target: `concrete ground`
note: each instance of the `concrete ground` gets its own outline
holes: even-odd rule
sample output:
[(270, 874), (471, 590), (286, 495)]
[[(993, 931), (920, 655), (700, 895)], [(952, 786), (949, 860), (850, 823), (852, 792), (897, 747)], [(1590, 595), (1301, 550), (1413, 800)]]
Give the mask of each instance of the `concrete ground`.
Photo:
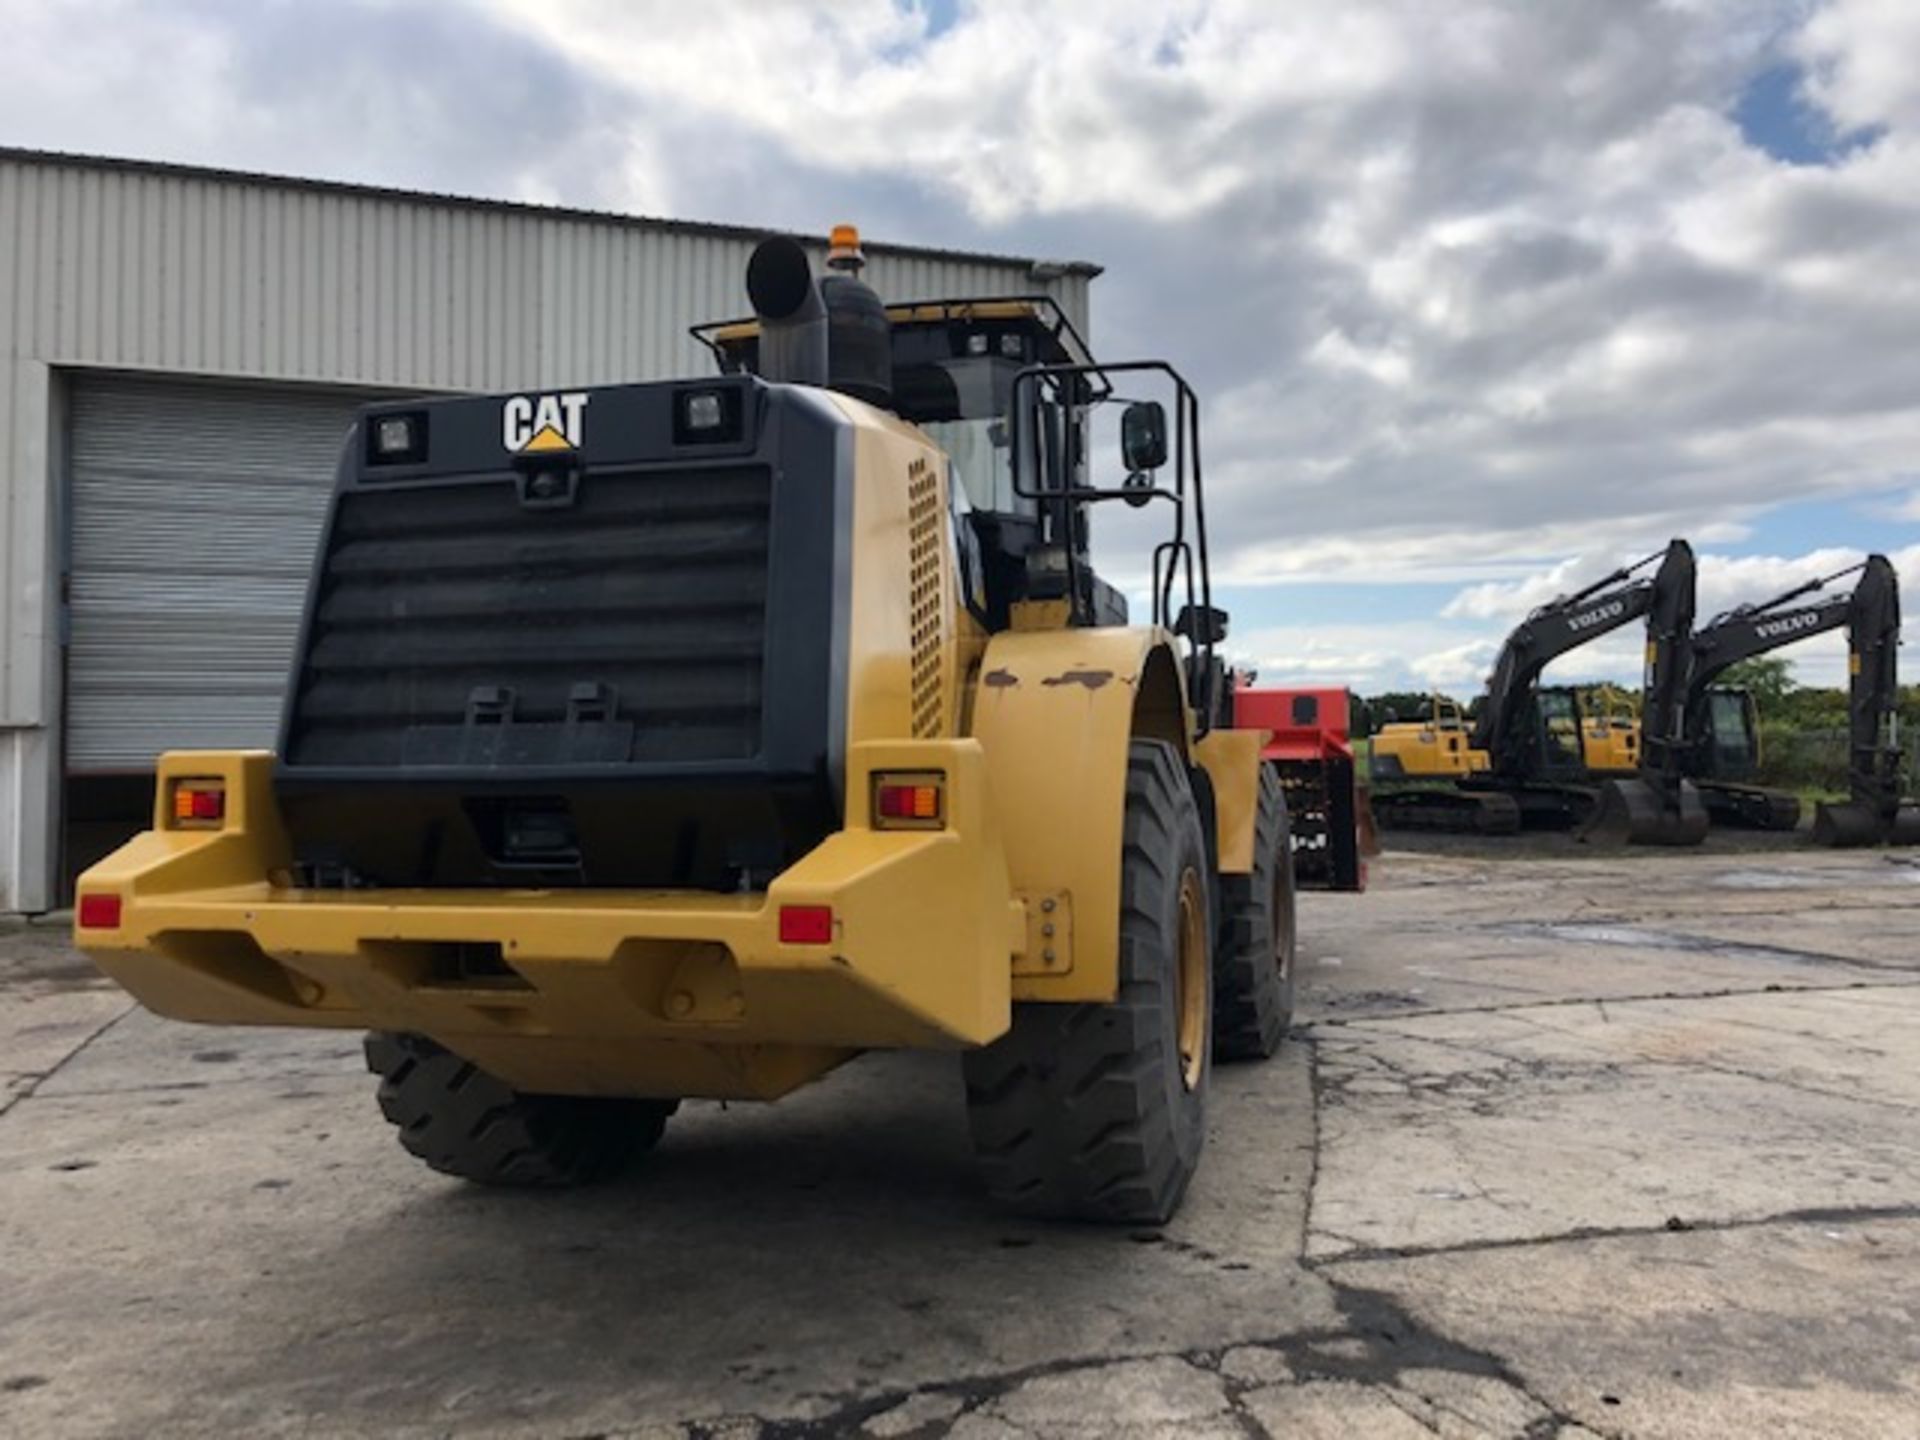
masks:
[(1915, 1436), (1920, 1415), (1920, 867), (1894, 854), (1721, 853), (1624, 857), (1389, 856), (1368, 896), (1307, 898), (1299, 1034), (1279, 1061), (1216, 1074), (1207, 1157), (1181, 1216), (1162, 1231), (1101, 1231), (1010, 1222), (986, 1212), (970, 1178), (956, 1065), (939, 1057), (870, 1057), (776, 1108), (686, 1106), (652, 1162), (616, 1186), (566, 1195), (485, 1194), (415, 1168), (377, 1117), (353, 1036), (189, 1029), (135, 1013), (44, 928), (0, 936), (0, 1436), (1148, 1436)]

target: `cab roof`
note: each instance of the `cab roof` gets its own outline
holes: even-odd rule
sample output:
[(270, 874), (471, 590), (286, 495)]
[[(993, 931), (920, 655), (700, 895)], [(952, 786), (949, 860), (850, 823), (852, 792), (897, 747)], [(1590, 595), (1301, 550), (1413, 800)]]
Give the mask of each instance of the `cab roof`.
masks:
[[(1058, 303), (1049, 295), (929, 300), (889, 304), (884, 307), (895, 336), (896, 355), (906, 347), (922, 356), (943, 351), (955, 360), (996, 350), (1001, 336), (1023, 337), (1027, 362), (1051, 365), (1092, 365), (1089, 348)], [(704, 323), (691, 328), (690, 334), (713, 352), (722, 370), (730, 374), (754, 369), (761, 323), (753, 318)], [(912, 341), (904, 348), (900, 341), (910, 336)], [(987, 351), (972, 349), (973, 345), (986, 345)]]

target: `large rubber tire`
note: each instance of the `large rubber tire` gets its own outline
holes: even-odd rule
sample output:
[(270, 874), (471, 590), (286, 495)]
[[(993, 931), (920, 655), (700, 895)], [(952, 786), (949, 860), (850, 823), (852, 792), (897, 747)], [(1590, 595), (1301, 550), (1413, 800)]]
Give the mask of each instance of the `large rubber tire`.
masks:
[(1220, 916), (1214, 970), (1215, 1009), (1214, 1046), (1216, 1057), (1223, 1060), (1262, 1059), (1277, 1053), (1290, 1025), (1294, 1008), (1297, 942), (1296, 891), (1288, 814), (1280, 778), (1272, 765), (1261, 766), (1255, 826), (1253, 871), (1245, 875), (1223, 875), (1220, 886)]
[(677, 1102), (531, 1094), (518, 1091), (424, 1036), (399, 1033), (372, 1033), (365, 1040), (367, 1067), (380, 1078), (378, 1101), (385, 1118), (396, 1126), (401, 1145), (436, 1171), (488, 1185), (520, 1187), (564, 1187), (611, 1179), (657, 1142)]
[(1130, 746), (1121, 860), (1119, 994), (1112, 1003), (1016, 1004), (1010, 1033), (964, 1059), (971, 1134), (985, 1184), (996, 1204), (1025, 1215), (1124, 1223), (1164, 1223), (1176, 1210), (1198, 1163), (1205, 1135), (1205, 1094), (1211, 1066), (1211, 977), (1206, 846), (1191, 785), (1177, 749), (1163, 741), (1136, 741)]

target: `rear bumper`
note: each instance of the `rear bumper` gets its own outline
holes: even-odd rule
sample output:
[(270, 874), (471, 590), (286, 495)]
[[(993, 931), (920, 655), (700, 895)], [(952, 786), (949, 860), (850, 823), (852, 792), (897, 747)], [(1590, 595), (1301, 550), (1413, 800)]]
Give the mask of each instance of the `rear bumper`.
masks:
[[(118, 926), (78, 929), (75, 943), (147, 1007), (166, 1016), (202, 1022), (409, 1030), (429, 1035), (524, 1088), (567, 1093), (777, 1095), (864, 1047), (962, 1047), (995, 1039), (1009, 1024), (1011, 959), (1026, 945), (1026, 913), (1010, 891), (978, 745), (960, 741), (858, 746), (848, 766), (849, 824), (756, 895), (668, 891), (299, 891), (274, 882), (288, 864), (264, 754), (168, 755), (161, 764), (160, 800), (177, 777), (219, 776), (228, 782), (228, 824), (218, 832), (147, 831), (81, 877), (79, 895), (118, 897)], [(946, 773), (948, 826), (942, 831), (871, 831), (865, 811), (870, 772), (896, 768)], [(823, 944), (782, 942), (778, 912), (791, 905), (830, 907), (832, 930)]]

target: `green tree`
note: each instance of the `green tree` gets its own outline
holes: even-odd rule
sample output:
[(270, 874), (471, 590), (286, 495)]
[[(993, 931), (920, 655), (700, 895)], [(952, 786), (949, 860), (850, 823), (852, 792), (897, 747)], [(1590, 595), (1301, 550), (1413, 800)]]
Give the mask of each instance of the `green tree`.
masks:
[[(1365, 703), (1373, 731), (1385, 723), (1402, 722), (1422, 722), (1430, 718), (1433, 712), (1434, 695), (1430, 692), (1387, 692), (1368, 698)], [(1452, 697), (1442, 695), (1440, 699), (1447, 700)]]
[(1749, 690), (1762, 711), (1779, 710), (1790, 692), (1798, 688), (1792, 677), (1791, 661), (1778, 656), (1761, 655), (1742, 660), (1728, 667), (1719, 678), (1717, 684)]

